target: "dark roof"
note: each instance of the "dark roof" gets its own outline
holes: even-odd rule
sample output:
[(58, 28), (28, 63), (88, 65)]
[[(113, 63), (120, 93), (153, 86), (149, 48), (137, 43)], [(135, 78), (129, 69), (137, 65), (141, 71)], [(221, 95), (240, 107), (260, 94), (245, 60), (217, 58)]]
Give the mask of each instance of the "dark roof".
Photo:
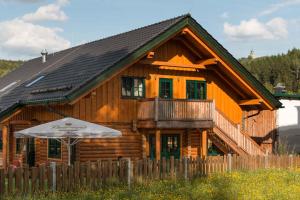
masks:
[[(117, 35), (78, 46), (48, 55), (46, 63), (42, 63), (40, 57), (30, 60), (24, 64), (19, 68), (0, 79), (0, 89), (17, 80), (19, 81), (10, 90), (0, 95), (0, 117), (7, 115), (12, 111), (20, 106), (27, 104), (70, 101), (76, 98), (125, 66), (144, 56), (147, 52), (174, 35), (188, 25), (192, 28), (212, 47), (222, 56), (229, 59), (243, 76), (252, 84), (258, 87), (262, 94), (276, 107), (282, 104), (273, 97), (239, 62), (210, 35), (188, 14), (154, 24)], [(41, 76), (45, 76), (30, 87), (26, 87), (26, 85)]]
[(275, 93), (274, 96), (278, 99), (283, 99), (296, 100), (300, 100), (300, 94), (296, 94), (282, 93)]

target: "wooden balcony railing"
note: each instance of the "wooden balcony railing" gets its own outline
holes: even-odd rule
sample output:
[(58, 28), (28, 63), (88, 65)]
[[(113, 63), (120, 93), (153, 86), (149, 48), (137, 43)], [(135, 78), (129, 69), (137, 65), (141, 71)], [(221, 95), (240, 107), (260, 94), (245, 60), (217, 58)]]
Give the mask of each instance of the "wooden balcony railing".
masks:
[(153, 98), (151, 99), (145, 99), (140, 101), (138, 107), (138, 120), (142, 120), (165, 121), (187, 121), (208, 120), (213, 120), (214, 103), (210, 100), (197, 100), (175, 99), (167, 99)]

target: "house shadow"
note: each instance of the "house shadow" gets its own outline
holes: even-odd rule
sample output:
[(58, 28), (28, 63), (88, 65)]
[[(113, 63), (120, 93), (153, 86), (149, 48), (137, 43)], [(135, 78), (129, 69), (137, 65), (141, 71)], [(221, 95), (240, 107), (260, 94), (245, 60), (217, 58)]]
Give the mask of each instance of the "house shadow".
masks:
[[(263, 137), (250, 137), (253, 139), (260, 145), (263, 144), (272, 144), (273, 150), (273, 152), (277, 152), (279, 148), (283, 150), (284, 148), (285, 153), (293, 153), (300, 154), (300, 106), (293, 106), (296, 108), (297, 112), (297, 121), (292, 124), (283, 126), (279, 126), (275, 129), (272, 130), (267, 134)], [(292, 123), (287, 120), (289, 119), (283, 119), (287, 122)], [(271, 140), (271, 143), (266, 142)], [(284, 111), (287, 112), (291, 112), (289, 111)]]

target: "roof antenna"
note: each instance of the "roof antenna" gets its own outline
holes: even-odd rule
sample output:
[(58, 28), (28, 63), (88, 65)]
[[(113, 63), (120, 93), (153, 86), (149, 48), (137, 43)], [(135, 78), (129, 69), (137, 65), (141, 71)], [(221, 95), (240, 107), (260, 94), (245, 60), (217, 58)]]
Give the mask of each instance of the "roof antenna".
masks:
[(47, 57), (48, 53), (46, 49), (43, 49), (41, 53), (42, 57), (42, 63), (45, 63), (47, 61)]

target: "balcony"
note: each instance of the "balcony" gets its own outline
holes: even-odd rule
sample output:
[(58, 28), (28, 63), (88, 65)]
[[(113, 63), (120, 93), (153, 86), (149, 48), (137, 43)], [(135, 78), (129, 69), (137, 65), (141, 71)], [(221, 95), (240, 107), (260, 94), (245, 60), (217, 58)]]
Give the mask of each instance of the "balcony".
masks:
[(138, 105), (137, 128), (171, 128), (175, 129), (182, 128), (209, 128), (213, 127), (214, 102), (211, 100), (198, 100), (176, 99), (167, 99), (154, 98), (150, 99), (144, 99), (139, 101)]

